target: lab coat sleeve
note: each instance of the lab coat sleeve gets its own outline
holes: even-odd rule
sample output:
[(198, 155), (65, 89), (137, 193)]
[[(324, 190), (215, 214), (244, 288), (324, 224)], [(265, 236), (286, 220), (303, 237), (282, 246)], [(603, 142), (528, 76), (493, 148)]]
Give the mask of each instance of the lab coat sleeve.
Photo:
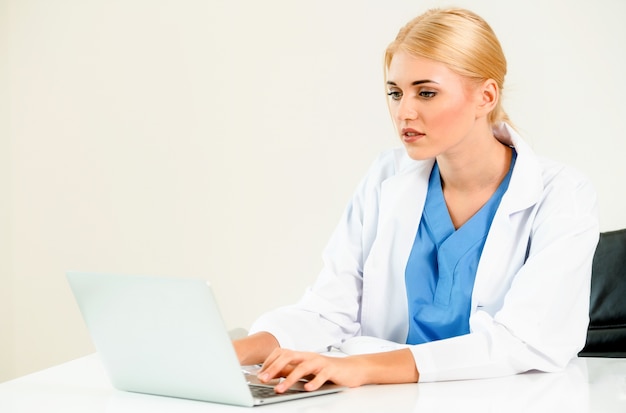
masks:
[(496, 377), (534, 370), (551, 372), (561, 370), (584, 346), (587, 332), (592, 261), (599, 234), (595, 191), (587, 180), (571, 171), (558, 174), (552, 181), (547, 183), (533, 223), (526, 261), (515, 275), (500, 310), (493, 314), (478, 309), (470, 318), (470, 334), (411, 347), (420, 375), (420, 382)]
[(338, 347), (344, 339), (360, 334), (360, 316), (363, 276), (363, 261), (371, 246), (369, 242), (374, 239), (378, 214), (377, 209), (380, 184), (388, 175), (395, 174), (397, 151), (389, 151), (382, 155), (372, 166), (358, 187), (344, 212), (323, 253), (323, 268), (314, 285), (306, 290), (305, 294), (297, 304), (276, 309), (261, 316), (251, 327), (250, 332), (267, 331), (275, 336), (281, 347), (307, 351), (323, 352), (332, 347)]

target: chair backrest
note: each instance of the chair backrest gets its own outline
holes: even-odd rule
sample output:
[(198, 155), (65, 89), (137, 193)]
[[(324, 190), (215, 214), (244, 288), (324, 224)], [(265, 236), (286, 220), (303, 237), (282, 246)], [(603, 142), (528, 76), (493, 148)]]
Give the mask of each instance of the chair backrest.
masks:
[(594, 257), (592, 271), (590, 306), (590, 322), (587, 335), (586, 345), (579, 355), (591, 357), (626, 357), (626, 229), (601, 233), (599, 241)]

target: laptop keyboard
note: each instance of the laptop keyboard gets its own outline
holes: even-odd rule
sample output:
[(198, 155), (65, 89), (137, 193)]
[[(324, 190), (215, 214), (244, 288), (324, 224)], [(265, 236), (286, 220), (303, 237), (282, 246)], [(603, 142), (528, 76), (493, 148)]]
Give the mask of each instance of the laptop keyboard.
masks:
[(251, 384), (249, 386), (251, 390), (253, 397), (258, 398), (264, 399), (272, 397), (278, 397), (282, 395), (291, 394), (297, 394), (303, 392), (299, 390), (289, 389), (283, 393), (276, 393), (273, 387), (255, 385)]

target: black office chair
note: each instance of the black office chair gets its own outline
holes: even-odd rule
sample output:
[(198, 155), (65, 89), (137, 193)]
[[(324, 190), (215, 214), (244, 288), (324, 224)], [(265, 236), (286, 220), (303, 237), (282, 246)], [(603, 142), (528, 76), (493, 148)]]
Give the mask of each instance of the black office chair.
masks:
[(593, 259), (590, 306), (590, 322), (587, 335), (586, 345), (578, 355), (584, 357), (626, 357), (626, 229), (601, 233), (599, 242)]

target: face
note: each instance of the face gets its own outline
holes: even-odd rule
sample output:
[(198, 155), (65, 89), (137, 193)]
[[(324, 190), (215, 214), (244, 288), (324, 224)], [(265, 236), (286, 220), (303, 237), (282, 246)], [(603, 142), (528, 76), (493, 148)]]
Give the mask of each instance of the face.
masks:
[(429, 59), (414, 56), (404, 51), (398, 51), (391, 60), (387, 74), (387, 91), (389, 98), (389, 108), (399, 135), (410, 157), (416, 160), (429, 158), (461, 151), (470, 144), (471, 136), (474, 131), (478, 114), (477, 106), (481, 96), (467, 79), (450, 70), (446, 65)]

